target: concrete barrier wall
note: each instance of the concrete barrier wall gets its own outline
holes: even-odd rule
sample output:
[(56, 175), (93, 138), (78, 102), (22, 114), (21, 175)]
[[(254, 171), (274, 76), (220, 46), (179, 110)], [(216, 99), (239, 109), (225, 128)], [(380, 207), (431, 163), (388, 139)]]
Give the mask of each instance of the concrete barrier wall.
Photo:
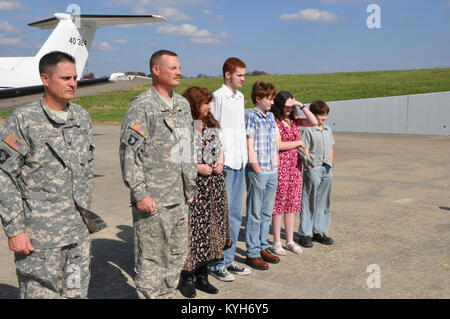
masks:
[(450, 135), (450, 91), (435, 93), (365, 99), (327, 102), (330, 107), (330, 112), (327, 121), (333, 130), (339, 132), (393, 133), (404, 134)]
[(391, 134), (416, 134), (439, 135), (450, 135), (450, 91), (444, 92), (399, 96), (364, 99), (339, 101), (326, 101), (330, 108), (330, 113), (327, 120), (327, 124), (336, 132), (390, 133)]

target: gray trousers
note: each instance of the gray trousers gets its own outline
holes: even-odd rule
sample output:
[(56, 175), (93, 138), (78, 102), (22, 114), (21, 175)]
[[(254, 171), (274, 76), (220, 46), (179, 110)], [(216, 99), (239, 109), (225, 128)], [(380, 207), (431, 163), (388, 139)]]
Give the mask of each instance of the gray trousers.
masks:
[(77, 298), (86, 299), (87, 297), (90, 278), (90, 239), (87, 237), (79, 243), (57, 248), (45, 249), (37, 249), (29, 255), (15, 254), (16, 273), (18, 278), (20, 295), (20, 299), (68, 299)]
[(312, 168), (305, 170), (303, 175), (302, 198), (302, 210), (300, 216), (299, 234), (303, 236), (308, 236), (314, 233), (321, 233), (328, 234), (331, 215), (330, 207), (331, 201), (332, 179), (332, 168), (326, 164), (325, 166), (321, 166), (319, 170)]
[(188, 206), (183, 203), (175, 206), (157, 208), (156, 212), (151, 214), (140, 212), (134, 205), (132, 210), (133, 216), (135, 255), (135, 269), (136, 275), (134, 280), (139, 298), (144, 299), (168, 299), (175, 295), (181, 271), (187, 256), (188, 246)]

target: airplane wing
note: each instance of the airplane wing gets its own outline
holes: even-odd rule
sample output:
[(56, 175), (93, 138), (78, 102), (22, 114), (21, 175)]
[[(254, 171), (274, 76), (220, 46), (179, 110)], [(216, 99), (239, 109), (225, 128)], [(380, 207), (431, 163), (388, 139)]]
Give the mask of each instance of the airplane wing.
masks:
[[(86, 15), (81, 15), (77, 16), (76, 14), (71, 17), (75, 19), (79, 18), (83, 20), (83, 25), (97, 28), (105, 26), (109, 26), (129, 24), (146, 23), (162, 22), (166, 22), (168, 20), (162, 16), (156, 15)], [(41, 29), (52, 29), (56, 27), (60, 20), (56, 17), (48, 19), (28, 24), (29, 26), (33, 27), (37, 27)]]
[[(151, 85), (152, 82), (150, 78), (136, 76), (132, 76), (131, 79), (124, 80), (115, 78), (107, 77), (104, 78), (90, 79), (78, 81), (79, 85), (76, 91), (75, 97), (87, 96), (97, 94), (108, 92), (115, 90), (120, 90), (137, 86), (147, 85)], [(0, 90), (0, 112), (5, 112), (19, 106), (38, 100), (44, 93), (42, 85), (28, 88), (27, 94), (14, 94), (14, 90), (23, 90), (23, 88), (15, 89)], [(5, 97), (1, 96), (2, 91), (11, 91), (5, 94)]]
[[(44, 85), (35, 85), (37, 86), (32, 86), (12, 88), (4, 89), (0, 89), (0, 99), (9, 98), (28, 95), (39, 93), (44, 93)], [(95, 84), (103, 82), (107, 82), (111, 79), (108, 77), (104, 77), (100, 78), (97, 78), (81, 80), (77, 81), (79, 87)]]

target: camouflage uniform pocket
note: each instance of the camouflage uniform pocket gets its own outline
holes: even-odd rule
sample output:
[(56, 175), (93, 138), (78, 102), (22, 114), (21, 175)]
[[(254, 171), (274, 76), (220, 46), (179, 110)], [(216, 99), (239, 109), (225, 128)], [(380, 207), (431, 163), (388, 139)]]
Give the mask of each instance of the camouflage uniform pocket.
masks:
[(156, 238), (162, 238), (166, 237), (166, 231), (167, 223), (164, 218), (163, 209), (157, 208), (155, 212), (149, 214), (148, 221), (148, 231), (151, 237)]
[(48, 261), (48, 255), (46, 250), (41, 250), (37, 249), (29, 255), (16, 254), (16, 271), (18, 276), (19, 282), (37, 282), (41, 285), (46, 287), (52, 290), (57, 290), (55, 277), (57, 276), (56, 271), (52, 271), (47, 265)]

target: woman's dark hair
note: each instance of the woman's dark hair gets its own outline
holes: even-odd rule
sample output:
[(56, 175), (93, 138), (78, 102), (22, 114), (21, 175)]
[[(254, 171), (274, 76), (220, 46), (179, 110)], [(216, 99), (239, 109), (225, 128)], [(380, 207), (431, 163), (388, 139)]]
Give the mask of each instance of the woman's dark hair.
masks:
[[(190, 105), (191, 109), (192, 116), (194, 120), (200, 120), (200, 113), (199, 115), (200, 107), (204, 104), (208, 104), (213, 100), (213, 96), (206, 88), (198, 87), (191, 87), (186, 90), (182, 95), (187, 99)], [(208, 112), (208, 115), (204, 118), (202, 120), (206, 127), (213, 127), (220, 128), (220, 124), (214, 117), (211, 112)]]
[[(276, 96), (274, 100), (274, 104), (272, 106), (270, 111), (273, 113), (276, 119), (280, 120), (284, 119), (285, 115), (284, 114), (284, 109), (286, 102), (289, 98), (293, 98), (292, 94), (290, 92), (284, 91), (280, 91)], [(288, 117), (292, 120), (295, 120), (295, 116), (297, 115), (297, 111), (295, 105)]]

